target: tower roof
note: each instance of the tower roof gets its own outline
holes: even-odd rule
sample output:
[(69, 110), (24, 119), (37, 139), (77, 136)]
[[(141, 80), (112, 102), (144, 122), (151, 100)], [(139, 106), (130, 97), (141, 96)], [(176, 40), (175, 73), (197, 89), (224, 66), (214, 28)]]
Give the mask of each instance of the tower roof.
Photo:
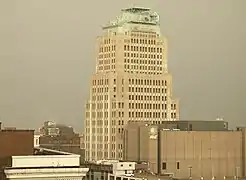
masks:
[(150, 8), (138, 7), (131, 7), (133, 8), (128, 8), (122, 9), (122, 11), (129, 12), (143, 12), (150, 11)]
[(107, 25), (103, 27), (105, 29), (114, 27), (123, 26), (126, 24), (138, 24), (138, 26), (143, 25), (159, 26), (160, 23), (159, 18), (159, 14), (156, 12), (152, 12), (150, 8), (136, 7), (130, 7), (132, 8), (128, 8), (122, 9), (120, 15), (117, 16), (115, 20), (110, 21)]

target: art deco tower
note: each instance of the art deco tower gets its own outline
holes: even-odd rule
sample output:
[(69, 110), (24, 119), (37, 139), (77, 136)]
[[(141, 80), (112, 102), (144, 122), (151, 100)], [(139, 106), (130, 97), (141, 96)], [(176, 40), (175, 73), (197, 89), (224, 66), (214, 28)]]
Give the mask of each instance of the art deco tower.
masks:
[(167, 39), (161, 35), (160, 26), (159, 15), (146, 8), (130, 8), (123, 9), (115, 21), (111, 21), (108, 25), (104, 26), (102, 35), (97, 38), (96, 49), (96, 70), (91, 79), (89, 100), (86, 105), (85, 122), (85, 138), (86, 160), (117, 159), (121, 159), (123, 155), (122, 151), (123, 147), (122, 141), (124, 128), (128, 121), (150, 121), (157, 124), (163, 121), (174, 121), (179, 119), (179, 105), (178, 100), (172, 97), (172, 77), (167, 68)]

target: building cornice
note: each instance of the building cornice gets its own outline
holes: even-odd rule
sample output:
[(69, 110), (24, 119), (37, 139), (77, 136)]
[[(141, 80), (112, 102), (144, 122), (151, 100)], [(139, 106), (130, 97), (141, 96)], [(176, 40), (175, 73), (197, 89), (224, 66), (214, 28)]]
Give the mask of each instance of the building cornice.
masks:
[(8, 179), (26, 179), (41, 178), (50, 179), (59, 177), (67, 177), (67, 178), (71, 177), (76, 178), (80, 178), (84, 177), (89, 170), (89, 168), (59, 168), (53, 167), (55, 168), (46, 168), (28, 169), (5, 169), (4, 171)]

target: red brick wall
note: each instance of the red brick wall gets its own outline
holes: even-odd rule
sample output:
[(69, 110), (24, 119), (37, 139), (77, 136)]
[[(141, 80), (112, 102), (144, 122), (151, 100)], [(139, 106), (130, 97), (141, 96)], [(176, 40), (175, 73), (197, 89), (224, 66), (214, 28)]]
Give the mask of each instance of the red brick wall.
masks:
[(30, 130), (0, 130), (0, 158), (5, 157), (17, 155), (31, 155), (33, 154), (34, 146), (34, 131)]

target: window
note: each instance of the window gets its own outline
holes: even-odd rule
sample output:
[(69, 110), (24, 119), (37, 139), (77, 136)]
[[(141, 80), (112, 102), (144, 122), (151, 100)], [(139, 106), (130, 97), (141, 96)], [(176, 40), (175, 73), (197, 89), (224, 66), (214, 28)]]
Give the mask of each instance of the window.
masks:
[(165, 170), (167, 169), (166, 162), (163, 162), (162, 165), (162, 169)]
[(180, 168), (180, 162), (177, 162), (176, 165), (176, 169), (179, 170)]
[(189, 131), (192, 131), (193, 127), (192, 129), (192, 124), (189, 124)]

